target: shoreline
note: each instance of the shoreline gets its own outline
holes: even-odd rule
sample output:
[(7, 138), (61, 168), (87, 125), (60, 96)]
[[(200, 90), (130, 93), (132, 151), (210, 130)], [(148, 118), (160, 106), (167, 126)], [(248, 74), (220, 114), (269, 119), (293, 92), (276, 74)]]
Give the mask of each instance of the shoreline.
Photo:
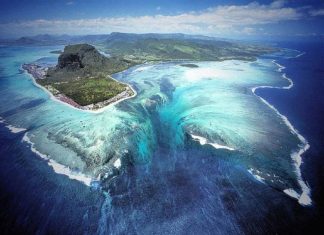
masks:
[(35, 154), (42, 160), (46, 162), (49, 167), (51, 167), (54, 172), (58, 174), (67, 176), (69, 179), (78, 181), (89, 187), (91, 187), (93, 183), (97, 182), (100, 178), (95, 178), (89, 175), (82, 173), (83, 172), (73, 170), (69, 167), (57, 162), (48, 155), (42, 153), (36, 149), (35, 144), (35, 143), (31, 141), (28, 135), (29, 133), (27, 129), (18, 127), (8, 124), (6, 120), (4, 118), (0, 117), (0, 124), (4, 125), (4, 127), (8, 129), (12, 134), (22, 134), (23, 132), (23, 135), (20, 142), (25, 143), (29, 146), (30, 150)]
[[(295, 151), (291, 152), (290, 156), (293, 161), (294, 165), (296, 169), (297, 180), (301, 189), (302, 193), (297, 193), (294, 189), (290, 188), (284, 189), (283, 192), (292, 198), (296, 199), (303, 206), (308, 206), (312, 205), (312, 201), (310, 197), (310, 190), (306, 182), (303, 181), (300, 168), (302, 161), (301, 155), (307, 151), (310, 147), (306, 139), (301, 135), (299, 133), (297, 129), (295, 129), (286, 116), (282, 115), (276, 108), (264, 99), (256, 94), (255, 91), (260, 88), (291, 89), (294, 85), (292, 80), (286, 76), (286, 72), (280, 75), (290, 83), (286, 86), (258, 86), (250, 88), (253, 94), (257, 97), (277, 114), (285, 123), (293, 135), (294, 133), (302, 143), (298, 145), (300, 147)], [(133, 91), (133, 95), (128, 97), (124, 97), (101, 108), (97, 110), (86, 110), (75, 107), (70, 104), (60, 100), (56, 97), (47, 89), (41, 85), (37, 83), (33, 75), (24, 69), (31, 78), (34, 85), (40, 88), (49, 94), (51, 99), (61, 103), (77, 110), (86, 112), (91, 113), (101, 113), (107, 109), (110, 105), (114, 105), (127, 99), (135, 97), (137, 93), (129, 84), (119, 81), (109, 75), (108, 76), (112, 79), (120, 83), (127, 85)], [(217, 144), (210, 143), (206, 143), (217, 149), (225, 149), (231, 151), (236, 150), (230, 147)], [(71, 169), (63, 165), (60, 167), (65, 167), (67, 173), (63, 173), (57, 172), (58, 174), (62, 174), (67, 175), (70, 179), (74, 179), (68, 176), (74, 175), (75, 177), (75, 172), (71, 172)], [(278, 72), (282, 72), (285, 68), (285, 67), (277, 63), (275, 59), (271, 62), (278, 66)], [(193, 138), (193, 140), (197, 141), (201, 144), (201, 139)], [(30, 144), (33, 149), (34, 143), (26, 141)], [(291, 58), (296, 58), (306, 53), (301, 53), (296, 57)], [(35, 149), (42, 159), (43, 158), (41, 153), (40, 153)], [(256, 178), (252, 171), (249, 171), (249, 173)], [(149, 65), (153, 63), (144, 63), (143, 65)], [(140, 66), (137, 70), (141, 72)], [(50, 158), (46, 156), (47, 162)], [(83, 181), (75, 178), (73, 178), (81, 182)], [(54, 170), (56, 172), (53, 166), (49, 164)], [(77, 172), (77, 174), (83, 174), (78, 172)], [(167, 63), (171, 61), (165, 62)]]
[(59, 163), (54, 160), (47, 155), (43, 154), (36, 149), (35, 145), (36, 144), (32, 142), (28, 136), (28, 132), (26, 132), (23, 137), (21, 141), (27, 143), (30, 147), (31, 151), (37, 155), (43, 160), (47, 163), (48, 166), (52, 168), (54, 172), (58, 174), (67, 176), (69, 179), (78, 181), (89, 187), (93, 184), (92, 183), (97, 181), (99, 180), (92, 177), (77, 171), (74, 171), (69, 167)]
[[(91, 113), (102, 113), (107, 108), (118, 103), (128, 99), (133, 98), (137, 95), (137, 93), (133, 87), (131, 85), (117, 80), (110, 75), (106, 75), (108, 77), (119, 83), (123, 84), (129, 89), (132, 91), (133, 95), (129, 96), (123, 96), (123, 92), (127, 92), (128, 91), (124, 91), (111, 98), (107, 100), (102, 101), (95, 104), (91, 104), (86, 106), (82, 106), (78, 104), (72, 99), (68, 97), (63, 94), (55, 95), (45, 87), (36, 82), (37, 79), (42, 79), (40, 76), (45, 74), (40, 74), (38, 71), (34, 73), (30, 71), (28, 67), (25, 66), (33, 66), (36, 64), (21, 64), (21, 69), (27, 73), (32, 80), (33, 83), (36, 87), (40, 88), (48, 94), (49, 94), (50, 98), (51, 99), (62, 104), (69, 106), (69, 107), (77, 110), (86, 112)], [(97, 109), (91, 109), (90, 107), (94, 105), (101, 105), (106, 102), (108, 103), (106, 104), (105, 104), (101, 107)], [(122, 95), (119, 99), (115, 100), (114, 101), (115, 98), (121, 95)], [(109, 102), (110, 100), (114, 100), (113, 101)], [(35, 78), (35, 76), (37, 77), (39, 78)], [(45, 70), (47, 69), (46, 67)], [(82, 107), (87, 107), (85, 108)]]
[[(292, 198), (297, 199), (298, 203), (303, 206), (312, 206), (311, 191), (307, 183), (302, 179), (302, 175), (300, 167), (303, 162), (302, 160), (302, 156), (310, 147), (308, 142), (291, 123), (286, 116), (282, 114), (271, 104), (263, 98), (255, 93), (256, 90), (265, 88), (274, 89), (282, 89), (287, 90), (293, 88), (294, 84), (292, 80), (286, 76), (286, 73), (282, 73), (282, 78), (286, 79), (289, 83), (289, 85), (280, 87), (281, 86), (258, 86), (250, 88), (253, 94), (261, 100), (265, 104), (277, 114), (284, 122), (292, 134), (294, 134), (299, 140), (302, 143), (297, 145), (299, 148), (291, 152), (290, 156), (294, 164), (295, 168), (295, 172), (297, 176), (297, 180), (302, 192), (299, 195), (294, 189), (290, 188), (283, 190), (283, 192)], [(274, 60), (271, 62), (278, 66), (278, 70), (277, 71), (281, 73), (286, 67), (281, 65)], [(305, 54), (305, 52), (303, 52), (294, 57), (290, 58), (297, 58)]]

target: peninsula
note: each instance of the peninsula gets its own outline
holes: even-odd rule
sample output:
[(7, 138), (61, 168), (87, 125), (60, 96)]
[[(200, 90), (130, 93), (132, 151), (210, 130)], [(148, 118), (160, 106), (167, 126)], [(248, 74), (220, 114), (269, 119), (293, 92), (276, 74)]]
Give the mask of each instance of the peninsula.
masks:
[[(219, 61), (236, 59), (237, 60), (254, 61), (260, 55), (278, 50), (271, 47), (235, 42), (216, 40), (215, 38), (177, 34), (140, 34), (112, 33), (110, 35), (86, 37), (77, 40), (84, 40), (90, 37), (100, 52), (93, 46), (86, 43), (81, 43), (65, 46), (64, 51), (57, 50), (50, 53), (59, 54), (57, 66), (53, 67), (46, 67), (36, 64), (24, 64), (23, 68), (29, 72), (38, 84), (45, 88), (59, 100), (69, 104), (77, 108), (85, 110), (96, 110), (115, 102), (135, 96), (135, 91), (128, 85), (115, 80), (110, 75), (127, 69), (135, 65), (150, 62), (172, 61), (181, 63), (180, 66), (186, 67), (194, 69), (200, 66), (191, 62), (200, 61)], [(51, 37), (46, 37), (49, 42), (42, 40), (42, 45), (45, 43), (49, 44), (54, 39)]]
[(99, 53), (94, 46), (87, 44), (77, 44), (66, 46), (58, 58), (58, 64), (54, 67), (47, 68), (36, 64), (24, 64), (23, 69), (30, 73), (38, 84), (45, 88), (55, 97), (59, 100), (80, 109), (87, 110), (96, 110), (115, 102), (135, 96), (135, 91), (128, 85), (117, 81), (110, 76), (111, 74), (122, 71), (136, 64), (136, 63), (115, 57), (108, 58)]

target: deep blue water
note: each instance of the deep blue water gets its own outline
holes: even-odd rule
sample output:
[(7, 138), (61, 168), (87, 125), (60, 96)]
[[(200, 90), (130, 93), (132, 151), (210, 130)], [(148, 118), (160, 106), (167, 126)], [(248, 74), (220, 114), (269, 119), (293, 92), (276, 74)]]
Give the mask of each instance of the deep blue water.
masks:
[(324, 213), (324, 166), (323, 162), (324, 152), (324, 127), (323, 123), (324, 111), (324, 42), (285, 42), (278, 45), (297, 49), (306, 53), (302, 56), (292, 60), (277, 60), (286, 67), (285, 71), (290, 78), (294, 81), (294, 85), (293, 89), (286, 91), (271, 89), (258, 90), (259, 93), (277, 107), (280, 112), (287, 116), (308, 140), (311, 147), (306, 153), (303, 158), (304, 163), (302, 169), (304, 176), (312, 188), (312, 196), (315, 202), (314, 208), (316, 216), (307, 219), (309, 227), (319, 225), (322, 220)]
[[(277, 61), (286, 67), (285, 72), (294, 82), (294, 89), (286, 90), (265, 89), (256, 91), (278, 108), (309, 141), (311, 148), (303, 157), (302, 173), (312, 189), (313, 206), (303, 207), (276, 188), (270, 187), (255, 180), (238, 161), (229, 160), (229, 154), (225, 151), (215, 152), (211, 146), (203, 146), (187, 137), (184, 150), (171, 150), (167, 144), (161, 144), (156, 148), (149, 164), (132, 164), (119, 176), (113, 179), (108, 194), (86, 186), (63, 175), (56, 174), (47, 164), (31, 151), (29, 146), (20, 140), (25, 133), (12, 133), (1, 124), (0, 129), (0, 221), (3, 234), (19, 233), (24, 234), (187, 234), (303, 234), (319, 227), (323, 204), (323, 165), (321, 158), (324, 154), (324, 127), (321, 122), (324, 113), (323, 44), (294, 44), (290, 43), (281, 45), (307, 53), (296, 59)], [(22, 110), (43, 104), (41, 98), (19, 107)], [(167, 131), (160, 131), (160, 139), (165, 140)]]

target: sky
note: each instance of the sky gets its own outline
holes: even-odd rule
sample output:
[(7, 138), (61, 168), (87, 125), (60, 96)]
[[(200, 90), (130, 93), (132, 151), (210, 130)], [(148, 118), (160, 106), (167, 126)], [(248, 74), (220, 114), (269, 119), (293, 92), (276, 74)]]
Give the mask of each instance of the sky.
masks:
[(198, 34), (220, 37), (235, 38), (253, 37), (257, 38), (278, 37), (298, 37), (319, 36), (324, 37), (324, 0), (280, 0), (252, 1), (244, 0), (236, 1), (196, 0), (83, 0), (0, 0), (0, 37), (4, 38), (36, 35), (41, 34), (69, 34), (73, 35), (92, 34), (107, 34), (113, 32), (146, 33), (175, 33)]

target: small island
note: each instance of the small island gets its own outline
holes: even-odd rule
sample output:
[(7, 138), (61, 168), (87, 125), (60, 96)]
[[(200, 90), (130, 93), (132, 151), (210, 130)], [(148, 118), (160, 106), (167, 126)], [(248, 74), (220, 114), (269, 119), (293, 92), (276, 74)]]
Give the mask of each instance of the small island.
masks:
[(50, 53), (55, 54), (61, 54), (63, 52), (60, 50), (52, 50), (54, 51), (50, 51)]
[(190, 63), (186, 64), (180, 64), (180, 66), (190, 68), (198, 68), (199, 66), (195, 64), (191, 64)]
[(45, 67), (35, 64), (25, 64), (21, 67), (33, 76), (35, 82), (45, 88), (56, 98), (61, 101), (83, 110), (97, 110), (107, 105), (135, 96), (135, 91), (129, 85), (117, 81), (109, 75), (127, 69), (136, 63), (115, 57), (108, 58), (99, 53), (93, 46), (86, 44), (77, 44), (66, 46), (58, 58), (58, 64), (54, 67)]

